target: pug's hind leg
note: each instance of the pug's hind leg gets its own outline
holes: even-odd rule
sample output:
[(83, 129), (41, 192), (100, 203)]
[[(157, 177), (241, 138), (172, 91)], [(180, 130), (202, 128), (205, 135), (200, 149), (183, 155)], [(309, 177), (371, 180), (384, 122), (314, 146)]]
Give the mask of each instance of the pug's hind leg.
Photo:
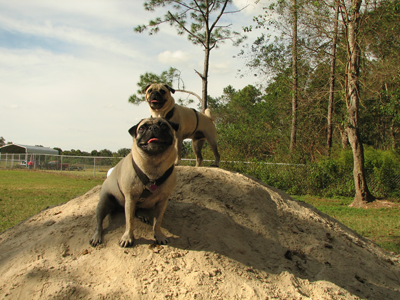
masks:
[(180, 164), (181, 159), (182, 155), (183, 143), (183, 139), (180, 137), (177, 138), (176, 148), (177, 152), (177, 156), (175, 162), (175, 164), (176, 166)]
[(146, 224), (150, 224), (154, 213), (154, 209), (147, 209), (137, 208), (135, 212), (135, 216), (142, 222)]
[(196, 167), (197, 167), (201, 166), (203, 159), (201, 151), (202, 151), (203, 146), (205, 142), (205, 140), (203, 139), (193, 139), (192, 143), (192, 147), (196, 157)]
[(96, 219), (97, 223), (96, 227), (95, 232), (90, 241), (91, 246), (95, 247), (97, 245), (102, 243), (103, 241), (102, 235), (103, 233), (103, 228), (102, 224), (105, 217), (110, 213), (116, 209), (116, 205), (115, 200), (112, 195), (107, 194), (105, 193), (100, 195), (100, 199), (96, 209)]
[(210, 146), (215, 158), (214, 163), (210, 166), (215, 167), (219, 167), (220, 157), (220, 155), (218, 151), (217, 141), (214, 139), (209, 139), (207, 140), (210, 145)]

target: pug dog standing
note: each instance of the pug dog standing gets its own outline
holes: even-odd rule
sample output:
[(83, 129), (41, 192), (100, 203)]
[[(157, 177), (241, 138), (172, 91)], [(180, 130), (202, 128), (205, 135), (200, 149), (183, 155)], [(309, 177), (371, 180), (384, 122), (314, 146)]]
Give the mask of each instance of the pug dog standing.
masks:
[(218, 167), (220, 160), (220, 155), (218, 151), (217, 140), (217, 132), (212, 118), (210, 109), (206, 109), (205, 113), (200, 113), (193, 109), (188, 108), (175, 104), (175, 99), (170, 95), (176, 91), (167, 85), (154, 83), (147, 86), (144, 91), (146, 100), (150, 108), (151, 115), (154, 117), (164, 117), (167, 119), (177, 123), (180, 125), (177, 135), (178, 143), (177, 142), (178, 152), (178, 156), (176, 162), (177, 165), (181, 159), (183, 140), (188, 138), (192, 140), (192, 147), (196, 157), (196, 166), (201, 166), (203, 158), (201, 151), (206, 140), (208, 141), (215, 158), (214, 163), (211, 165)]
[(167, 244), (169, 241), (161, 231), (161, 222), (170, 196), (176, 184), (176, 173), (173, 165), (177, 157), (176, 148), (176, 132), (180, 125), (162, 118), (149, 118), (141, 121), (128, 130), (133, 138), (133, 145), (129, 154), (118, 163), (104, 182), (101, 189), (99, 202), (96, 211), (97, 224), (94, 235), (90, 240), (90, 245), (95, 246), (103, 242), (103, 219), (119, 205), (125, 208), (126, 229), (119, 242), (120, 247), (128, 247), (134, 244), (134, 214), (136, 208), (150, 209), (155, 207), (153, 226), (154, 236), (158, 244)]

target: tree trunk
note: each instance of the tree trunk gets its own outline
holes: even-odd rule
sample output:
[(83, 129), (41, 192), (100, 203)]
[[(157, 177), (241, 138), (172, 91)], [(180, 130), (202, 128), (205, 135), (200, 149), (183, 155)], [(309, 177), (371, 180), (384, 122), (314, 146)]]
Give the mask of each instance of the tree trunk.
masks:
[[(395, 126), (396, 114), (393, 114), (392, 119), (390, 126), (391, 140), (391, 146), (392, 150), (396, 150), (397, 146), (396, 139), (396, 135), (397, 131)], [(386, 82), (385, 84), (385, 88), (386, 94), (390, 95), (389, 94), (389, 92), (388, 87)], [(390, 98), (387, 100), (391, 101), (390, 100), (391, 96), (389, 96)]]
[(209, 5), (208, 0), (206, 0), (205, 3), (206, 7), (205, 22), (205, 42), (204, 46), (205, 55), (203, 69), (203, 74), (201, 75), (199, 74), (202, 80), (202, 112), (204, 113), (207, 107), (208, 81), (208, 72), (209, 68), (210, 50), (211, 52), (210, 46), (210, 42), (211, 34), (209, 20)]
[(341, 135), (342, 148), (345, 149), (349, 146), (348, 136), (345, 128), (343, 128), (340, 126), (338, 127)]
[(337, 35), (338, 29), (338, 25), (339, 5), (338, 0), (335, 0), (335, 14), (334, 31), (332, 41), (332, 54), (331, 52), (332, 58), (331, 63), (330, 86), (328, 105), (327, 128), (327, 142), (328, 156), (330, 156), (331, 152), (332, 145), (333, 125), (332, 119), (333, 111), (334, 90), (335, 82), (336, 56)]
[(205, 50), (204, 69), (203, 68), (202, 83), (202, 112), (204, 113), (207, 108), (207, 104), (208, 84), (208, 74), (209, 66), (210, 50), (208, 46)]
[(394, 115), (390, 126), (390, 129), (392, 141), (392, 149), (395, 150), (397, 149), (398, 145), (397, 139), (398, 131), (399, 131), (397, 127), (395, 125), (395, 121), (396, 115)]
[(355, 207), (360, 207), (367, 203), (375, 200), (368, 188), (365, 176), (364, 163), (364, 155), (363, 146), (360, 137), (358, 123), (359, 89), (360, 50), (358, 39), (358, 31), (360, 19), (359, 12), (362, 0), (352, 0), (352, 6), (351, 19), (348, 20), (347, 27), (347, 34), (348, 50), (349, 54), (346, 73), (347, 77), (347, 96), (346, 103), (348, 116), (346, 130), (351, 147), (353, 152), (354, 166), (353, 172), (356, 194), (354, 199), (350, 206)]
[(297, 59), (297, 4), (297, 0), (292, 0), (292, 13), (293, 27), (292, 31), (293, 36), (292, 41), (292, 126), (291, 131), (290, 148), (290, 152), (292, 152), (296, 145), (296, 141), (297, 119), (297, 111), (298, 103), (297, 105), (298, 95), (298, 82)]
[(365, 204), (374, 201), (375, 197), (371, 194), (368, 188), (365, 176), (364, 163), (364, 153), (363, 146), (360, 140), (358, 129), (354, 129), (349, 126), (347, 129), (348, 139), (349, 137), (349, 142), (352, 148), (354, 164), (353, 169), (353, 174), (355, 186), (356, 193), (355, 197), (353, 201), (350, 205), (352, 207), (361, 207)]

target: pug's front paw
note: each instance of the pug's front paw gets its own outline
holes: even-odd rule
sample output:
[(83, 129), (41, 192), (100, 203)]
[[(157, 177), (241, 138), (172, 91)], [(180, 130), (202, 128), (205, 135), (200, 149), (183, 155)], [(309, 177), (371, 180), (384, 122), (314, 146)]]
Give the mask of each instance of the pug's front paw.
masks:
[(120, 246), (126, 248), (124, 247), (129, 247), (133, 246), (134, 242), (134, 238), (133, 234), (125, 233), (124, 234), (120, 240), (119, 243)]

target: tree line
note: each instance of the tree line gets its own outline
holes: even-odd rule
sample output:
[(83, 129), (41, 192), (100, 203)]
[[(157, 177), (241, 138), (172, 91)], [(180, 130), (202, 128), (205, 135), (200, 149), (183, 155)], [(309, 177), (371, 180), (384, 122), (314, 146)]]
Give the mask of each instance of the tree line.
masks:
[(112, 150), (104, 149), (99, 151), (97, 150), (92, 150), (89, 154), (89, 152), (78, 150), (80, 149), (74, 150), (76, 149), (66, 150), (62, 151), (61, 149), (56, 147), (54, 149), (59, 151), (60, 155), (77, 156), (84, 156), (105, 157), (124, 157), (132, 151), (128, 148), (122, 148), (115, 152), (110, 151)]
[[(259, 28), (270, 26), (281, 33), (273, 38), (264, 34), (245, 53), (248, 66), (254, 70), (262, 69), (274, 75), (268, 87), (282, 88), (286, 86), (291, 95), (290, 154), (300, 147), (298, 138), (320, 133), (326, 141), (326, 147), (321, 147), (324, 143), (317, 145), (315, 138), (303, 146), (315, 148), (317, 146), (320, 152), (329, 155), (332, 149), (333, 133), (334, 127), (341, 135), (341, 140), (345, 147), (349, 144), (353, 152), (353, 174), (356, 193), (353, 206), (360, 206), (375, 199), (369, 190), (365, 179), (364, 160), (364, 144), (368, 142), (363, 136), (380, 129), (380, 134), (372, 136), (375, 146), (398, 149), (399, 115), (399, 70), (398, 66), (400, 50), (400, 1), (369, 1), (353, 0), (315, 1), (293, 0), (275, 2), (265, 9), (266, 13), (255, 18)], [(374, 114), (376, 118), (366, 122), (361, 119)], [(290, 80), (286, 84), (281, 80)]]
[[(369, 190), (365, 178), (364, 144), (379, 149), (399, 151), (400, 113), (400, 75), (399, 71), (400, 39), (400, 1), (380, 0), (373, 1), (351, 0), (310, 1), (306, 0), (271, 1), (269, 6), (264, 8), (264, 13), (254, 17), (255, 23), (244, 28), (244, 32), (257, 30), (261, 34), (252, 44), (245, 44), (238, 55), (245, 60), (246, 69), (239, 71), (245, 76), (249, 71), (258, 77), (259, 87), (250, 86), (238, 91), (230, 86), (225, 88), (223, 96), (213, 99), (203, 93), (201, 100), (201, 109), (212, 105), (218, 117), (217, 123), (221, 142), (226, 144), (228, 155), (237, 158), (246, 155), (247, 159), (266, 159), (272, 156), (287, 156), (288, 161), (314, 161), (330, 156), (339, 148), (351, 148), (353, 155), (353, 175), (356, 193), (352, 206), (360, 206), (375, 199)], [(176, 26), (179, 34), (187, 34), (190, 41), (196, 44), (193, 33), (206, 39), (209, 17), (215, 8), (214, 15), (222, 16), (230, 1), (198, 1), (188, 3), (181, 1), (174, 7), (183, 19), (172, 18), (170, 10), (165, 17), (151, 21), (148, 26), (158, 31), (160, 24), (165, 23)], [(156, 6), (173, 4), (177, 1), (152, 1), (145, 3), (145, 9), (154, 10)], [(146, 72), (139, 84), (147, 80), (155, 80)], [(185, 19), (190, 14), (192, 28)], [(203, 86), (207, 77), (202, 76)], [(131, 97), (132, 103), (139, 98)], [(209, 63), (205, 57), (205, 66)], [(170, 81), (177, 80), (170, 76)], [(219, 17), (214, 21), (221, 22)]]

